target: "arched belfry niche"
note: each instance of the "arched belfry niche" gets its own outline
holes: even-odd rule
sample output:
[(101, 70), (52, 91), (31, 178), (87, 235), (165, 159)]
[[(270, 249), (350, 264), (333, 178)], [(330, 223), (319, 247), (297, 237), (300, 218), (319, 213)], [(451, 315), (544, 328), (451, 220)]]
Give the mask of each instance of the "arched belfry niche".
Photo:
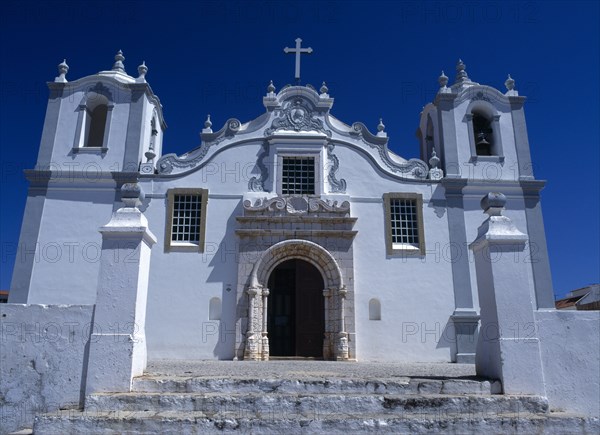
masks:
[(279, 264), (292, 259), (300, 259), (313, 265), (321, 274), (324, 286), (323, 291), (324, 328), (322, 358), (327, 359), (343, 360), (354, 359), (355, 344), (351, 342), (354, 335), (354, 303), (353, 292), (346, 282), (338, 261), (327, 249), (317, 243), (307, 240), (291, 239), (278, 242), (260, 253), (256, 258), (239, 298), (241, 337), (238, 347), (238, 357), (242, 350), (244, 360), (268, 360), (270, 355), (269, 348), (269, 335), (267, 317), (269, 296), (268, 279)]

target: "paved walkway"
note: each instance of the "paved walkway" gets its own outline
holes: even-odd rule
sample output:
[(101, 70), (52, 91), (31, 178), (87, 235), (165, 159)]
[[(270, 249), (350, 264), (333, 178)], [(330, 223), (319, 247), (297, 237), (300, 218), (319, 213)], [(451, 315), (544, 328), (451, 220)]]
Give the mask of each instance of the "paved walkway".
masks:
[(393, 363), (359, 362), (313, 361), (297, 360), (261, 361), (217, 361), (155, 360), (149, 362), (145, 374), (155, 376), (172, 376), (226, 378), (255, 378), (259, 379), (276, 378), (345, 378), (378, 379), (401, 377), (440, 378), (470, 378), (475, 377), (475, 366), (470, 364), (432, 363)]

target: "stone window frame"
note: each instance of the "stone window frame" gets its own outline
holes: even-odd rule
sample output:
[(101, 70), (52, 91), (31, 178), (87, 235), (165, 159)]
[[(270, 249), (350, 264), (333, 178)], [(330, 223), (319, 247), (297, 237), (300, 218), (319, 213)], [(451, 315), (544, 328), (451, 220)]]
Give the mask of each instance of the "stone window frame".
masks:
[[(166, 201), (167, 201), (166, 212), (165, 243), (164, 241), (165, 252), (196, 252), (203, 253), (205, 247), (206, 225), (208, 194), (208, 189), (196, 188), (175, 188), (167, 190)], [(172, 231), (174, 204), (174, 197), (181, 194), (190, 195), (196, 195), (200, 196), (201, 211), (200, 218), (200, 228), (198, 244), (187, 242), (188, 243), (172, 242)]]
[[(287, 150), (277, 153), (277, 194), (284, 196), (308, 196), (313, 197), (321, 195), (323, 190), (322, 181), (321, 155), (318, 151), (316, 152), (311, 150), (301, 151), (296, 151)], [(314, 185), (314, 194), (283, 194), (283, 187), (282, 183), (283, 179), (283, 158), (314, 158), (314, 172), (315, 176)]]
[[(384, 209), (385, 211), (385, 226), (386, 250), (388, 256), (425, 255), (424, 219), (423, 218), (423, 199), (422, 194), (417, 193), (395, 192), (383, 194)], [(392, 240), (391, 213), (391, 199), (403, 199), (414, 200), (417, 214), (418, 236), (419, 241), (418, 246), (398, 248), (394, 248)]]

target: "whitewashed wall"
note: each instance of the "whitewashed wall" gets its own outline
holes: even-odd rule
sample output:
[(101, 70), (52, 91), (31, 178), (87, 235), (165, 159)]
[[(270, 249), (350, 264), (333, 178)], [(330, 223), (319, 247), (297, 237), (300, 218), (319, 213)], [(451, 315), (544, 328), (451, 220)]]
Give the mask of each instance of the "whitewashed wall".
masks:
[(34, 414), (62, 409), (78, 409), (83, 403), (85, 372), (87, 365), (86, 355), (90, 335), (93, 305), (38, 305), (0, 304), (0, 434), (8, 433), (23, 427), (32, 427)]
[[(448, 246), (448, 223), (445, 211), (429, 201), (434, 192), (443, 196), (443, 189), (438, 184), (401, 182), (381, 172), (371, 158), (356, 148), (338, 144), (334, 152), (341, 162), (337, 178), (346, 180), (352, 216), (359, 218), (354, 228), (359, 231), (354, 242), (357, 340), (357, 359), (362, 360), (451, 361), (454, 336), (449, 320), (454, 308), (454, 292)], [(229, 358), (233, 357), (234, 323), (236, 314), (235, 287), (237, 280), (237, 223), (234, 217), (242, 215), (242, 195), (247, 193), (249, 177), (257, 174), (255, 163), (263, 145), (259, 142), (252, 142), (219, 152), (204, 166), (184, 176), (142, 181), (142, 187), (151, 199), (147, 199), (145, 213), (158, 242), (152, 251), (147, 323), (149, 358)], [(209, 190), (205, 253), (181, 252), (164, 252), (166, 191), (176, 187), (201, 187)], [(425, 257), (393, 258), (386, 256), (384, 207), (382, 197), (386, 192), (417, 192), (423, 194), (424, 204), (423, 212), (427, 253)], [(222, 298), (223, 315), (220, 322), (209, 320), (209, 300), (214, 297)], [(383, 308), (382, 321), (368, 321), (368, 303), (371, 298), (378, 298)], [(271, 179), (275, 170), (272, 162), (266, 162)], [(257, 197), (273, 195), (256, 193)]]
[(536, 325), (539, 336), (546, 392), (551, 410), (559, 410), (584, 414), (589, 416), (600, 417), (600, 346), (600, 311), (570, 311), (540, 310), (535, 313)]

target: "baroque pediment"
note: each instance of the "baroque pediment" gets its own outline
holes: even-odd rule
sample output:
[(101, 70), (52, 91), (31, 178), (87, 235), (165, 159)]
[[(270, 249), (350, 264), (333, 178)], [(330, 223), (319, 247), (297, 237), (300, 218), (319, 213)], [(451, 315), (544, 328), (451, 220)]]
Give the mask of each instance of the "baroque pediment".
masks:
[[(426, 163), (418, 159), (406, 160), (392, 155), (388, 148), (388, 138), (380, 122), (377, 133), (372, 133), (363, 123), (357, 122), (350, 125), (343, 123), (330, 114), (334, 99), (329, 96), (327, 87), (322, 87), (320, 94), (311, 86), (286, 86), (278, 94), (271, 84), (267, 94), (262, 100), (267, 112), (252, 121), (242, 123), (234, 118), (229, 119), (218, 131), (212, 132), (212, 122), (208, 119), (201, 134), (202, 142), (201, 146), (183, 155), (167, 154), (159, 159), (156, 166), (159, 175), (168, 176), (179, 176), (198, 169), (205, 165), (215, 155), (229, 148), (250, 142), (276, 141), (278, 137), (284, 137), (288, 140), (297, 138), (299, 143), (308, 136), (317, 136), (327, 140), (328, 158), (337, 170), (339, 163), (331, 152), (333, 147), (342, 145), (358, 149), (385, 172), (402, 179), (423, 180), (427, 179), (429, 168)], [(261, 175), (252, 179), (250, 185), (250, 191), (263, 191), (262, 182), (267, 176), (266, 171), (258, 162), (257, 166), (261, 169)], [(326, 175), (335, 192), (345, 192), (346, 188), (344, 180), (337, 180), (334, 172)], [(258, 158), (259, 161), (265, 157), (261, 154)]]

